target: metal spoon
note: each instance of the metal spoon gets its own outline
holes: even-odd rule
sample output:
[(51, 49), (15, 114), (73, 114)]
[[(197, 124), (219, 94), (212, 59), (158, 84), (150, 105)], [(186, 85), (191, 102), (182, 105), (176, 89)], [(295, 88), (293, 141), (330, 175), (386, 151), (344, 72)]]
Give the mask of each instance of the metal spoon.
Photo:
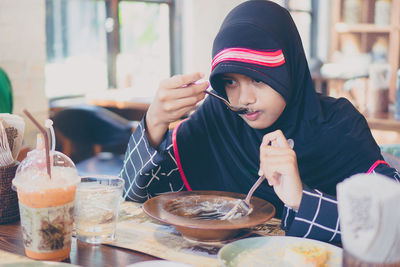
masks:
[(243, 200), (239, 200), (237, 204), (227, 213), (220, 219), (223, 220), (229, 220), (238, 217), (246, 216), (250, 214), (253, 210), (251, 204), (250, 205), (250, 200), (254, 192), (265, 179), (266, 179), (264, 175), (261, 175), (251, 188), (248, 193), (245, 199)]
[(241, 107), (232, 106), (226, 99), (216, 94), (209, 91), (205, 91), (205, 93), (206, 93), (223, 101), (224, 104), (230, 109), (238, 114), (244, 114), (249, 112), (249, 109)]
[[(250, 203), (251, 198), (254, 192), (265, 179), (267, 178), (263, 175), (258, 178), (258, 179), (251, 188), (248, 193), (245, 199), (244, 200), (240, 199), (236, 205), (227, 213), (220, 219), (223, 220), (228, 220), (240, 217), (249, 215), (252, 211), (252, 206)], [(291, 149), (292, 148), (293, 150), (294, 144), (294, 140), (289, 138), (287, 141)]]

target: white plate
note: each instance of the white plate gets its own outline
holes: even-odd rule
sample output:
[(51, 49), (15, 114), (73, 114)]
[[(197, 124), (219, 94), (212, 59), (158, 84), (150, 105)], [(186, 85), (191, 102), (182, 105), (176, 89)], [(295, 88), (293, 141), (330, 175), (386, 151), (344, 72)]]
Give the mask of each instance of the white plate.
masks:
[(154, 267), (152, 266), (159, 267), (194, 267), (193, 265), (189, 265), (189, 264), (171, 261), (163, 260), (152, 260), (148, 261), (145, 261), (132, 264), (131, 264), (125, 267)]
[(270, 266), (288, 266), (286, 267), (293, 266), (283, 260), (285, 249), (289, 246), (311, 244), (323, 247), (332, 253), (327, 263), (326, 267), (337, 267), (341, 266), (342, 260), (342, 249), (333, 245), (319, 241), (304, 238), (281, 236), (267, 236), (265, 237), (257, 237), (247, 238), (233, 242), (224, 246), (218, 253), (218, 259), (223, 266), (232, 267), (236, 267), (243, 266), (247, 267)]

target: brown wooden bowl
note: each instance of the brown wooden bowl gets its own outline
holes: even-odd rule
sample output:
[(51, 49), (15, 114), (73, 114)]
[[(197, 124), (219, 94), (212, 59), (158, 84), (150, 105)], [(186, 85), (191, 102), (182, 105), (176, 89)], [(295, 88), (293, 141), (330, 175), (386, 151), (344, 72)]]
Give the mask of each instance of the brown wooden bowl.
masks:
[[(238, 236), (242, 230), (267, 222), (275, 215), (275, 209), (273, 205), (266, 201), (256, 197), (252, 197), (251, 202), (253, 206), (253, 211), (248, 215), (237, 219), (227, 220), (203, 220), (191, 217), (184, 209), (193, 207), (195, 203), (201, 203), (207, 201), (224, 201), (227, 203), (234, 203), (239, 199), (244, 199), (246, 195), (237, 193), (217, 191), (186, 191), (182, 192), (167, 193), (150, 199), (145, 202), (143, 206), (144, 212), (150, 217), (163, 223), (172, 225), (185, 237), (192, 240), (206, 242), (214, 242), (228, 240)], [(182, 203), (181, 207), (176, 203)]]

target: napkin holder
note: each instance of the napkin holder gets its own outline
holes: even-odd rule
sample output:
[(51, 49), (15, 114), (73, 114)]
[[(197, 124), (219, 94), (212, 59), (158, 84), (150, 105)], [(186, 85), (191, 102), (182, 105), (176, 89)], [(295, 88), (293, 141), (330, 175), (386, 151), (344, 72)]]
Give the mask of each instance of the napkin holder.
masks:
[(343, 266), (360, 267), (375, 267), (380, 266), (385, 267), (400, 266), (400, 256), (399, 252), (400, 246), (400, 213), (393, 211), (398, 211), (398, 204), (400, 200), (400, 186), (395, 180), (376, 173), (371, 174), (357, 174), (345, 180), (337, 185), (337, 195), (343, 246), (343, 258), (342, 262)]
[(12, 181), (15, 176), (16, 171), (19, 165), (19, 161), (15, 161), (13, 164), (5, 167), (0, 167), (0, 204), (1, 202), (0, 209), (0, 224), (8, 223), (20, 220), (19, 219), (19, 210), (17, 192), (12, 189)]

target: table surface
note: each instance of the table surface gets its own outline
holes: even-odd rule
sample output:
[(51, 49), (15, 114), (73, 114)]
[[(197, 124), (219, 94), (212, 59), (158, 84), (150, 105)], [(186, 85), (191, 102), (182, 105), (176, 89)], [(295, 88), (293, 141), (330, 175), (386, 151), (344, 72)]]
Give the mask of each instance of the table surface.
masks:
[[(124, 266), (137, 262), (152, 260), (157, 260), (158, 258), (145, 254), (139, 252), (105, 245), (91, 245), (77, 240), (73, 237), (71, 249), (70, 258), (64, 261), (70, 263), (83, 266), (105, 266), (109, 267)], [(25, 256), (22, 236), (20, 222), (15, 222), (13, 223), (0, 225), (0, 249), (6, 251)]]

